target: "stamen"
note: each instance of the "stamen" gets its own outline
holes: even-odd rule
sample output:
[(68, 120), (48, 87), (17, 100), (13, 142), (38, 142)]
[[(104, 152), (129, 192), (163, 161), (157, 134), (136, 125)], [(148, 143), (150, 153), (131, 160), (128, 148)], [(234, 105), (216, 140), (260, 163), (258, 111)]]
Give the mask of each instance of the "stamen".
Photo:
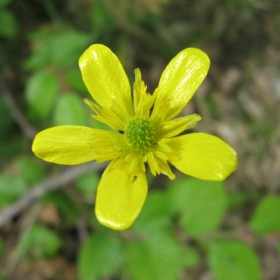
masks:
[(155, 134), (152, 126), (148, 118), (144, 117), (135, 117), (129, 121), (126, 127), (125, 133), (128, 143), (136, 150), (144, 150), (153, 145), (154, 141), (155, 141), (154, 134)]

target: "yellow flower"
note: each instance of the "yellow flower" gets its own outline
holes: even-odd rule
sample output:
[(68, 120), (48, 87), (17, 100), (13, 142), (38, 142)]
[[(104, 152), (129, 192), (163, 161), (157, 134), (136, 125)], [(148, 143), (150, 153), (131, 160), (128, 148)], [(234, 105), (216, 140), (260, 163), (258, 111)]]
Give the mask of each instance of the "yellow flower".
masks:
[(170, 163), (185, 174), (204, 180), (223, 180), (236, 169), (237, 157), (235, 152), (230, 146), (220, 139), (212, 135), (201, 133), (193, 133), (177, 136), (184, 131), (194, 127), (201, 118), (198, 114), (175, 118), (183, 109), (204, 79), (208, 71), (210, 63), (208, 56), (199, 49), (189, 48), (182, 51), (168, 64), (161, 77), (158, 86), (153, 95), (146, 92), (146, 87), (141, 78), (140, 69), (135, 69), (135, 81), (132, 95), (128, 79), (122, 66), (115, 54), (104, 45), (96, 44), (89, 47), (78, 60), (83, 79), (94, 101), (84, 100), (95, 112), (93, 118), (111, 127), (113, 131), (70, 125), (53, 127), (42, 131), (35, 136), (32, 149), (36, 156), (46, 161), (60, 164), (73, 165), (95, 160), (99, 162), (111, 160), (102, 177), (98, 187), (97, 194), (95, 212), (100, 223), (115, 230), (123, 230), (129, 228), (139, 214), (145, 200), (147, 192), (146, 165), (150, 167), (151, 172), (154, 176), (161, 173), (166, 175), (171, 179), (176, 178), (169, 166)]

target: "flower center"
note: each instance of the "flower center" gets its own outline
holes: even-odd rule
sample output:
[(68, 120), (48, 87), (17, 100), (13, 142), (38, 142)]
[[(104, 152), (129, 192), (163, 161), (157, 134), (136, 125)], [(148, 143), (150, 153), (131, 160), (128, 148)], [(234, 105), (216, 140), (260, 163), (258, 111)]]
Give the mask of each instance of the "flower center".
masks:
[(154, 137), (154, 131), (152, 126), (148, 118), (142, 117), (135, 117), (128, 122), (125, 133), (127, 140), (132, 146), (133, 148), (138, 150), (141, 149), (145, 149), (152, 145), (155, 140)]

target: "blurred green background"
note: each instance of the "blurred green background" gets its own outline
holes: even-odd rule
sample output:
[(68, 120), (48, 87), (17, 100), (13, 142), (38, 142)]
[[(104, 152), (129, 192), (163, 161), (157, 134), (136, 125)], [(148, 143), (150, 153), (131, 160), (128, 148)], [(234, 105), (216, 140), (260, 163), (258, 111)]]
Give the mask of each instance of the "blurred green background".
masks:
[[(119, 0), (40, 0), (0, 0), (0, 209), (0, 279), (28, 279), (135, 280), (209, 279), (228, 280), (280, 279), (280, 115), (279, 111), (280, 99), (280, 2), (271, 0)], [(111, 48), (119, 57), (132, 83), (134, 68), (139, 67), (151, 93), (156, 87), (161, 73), (167, 64), (179, 51), (189, 46), (201, 48), (208, 54), (212, 63), (209, 74), (195, 96), (184, 110), (184, 114), (197, 112), (204, 118), (195, 129), (217, 135), (233, 146), (239, 157), (239, 169), (224, 182), (207, 182), (189, 178), (177, 172), (177, 179), (171, 182), (164, 176), (149, 179), (150, 190), (143, 211), (131, 229), (123, 232), (115, 232), (98, 225), (94, 213), (95, 190), (105, 165), (85, 165), (73, 169), (43, 162), (35, 157), (30, 149), (34, 133), (51, 126), (65, 124), (98, 126), (82, 99), (89, 96), (81, 78), (77, 63), (79, 56), (91, 43), (102, 43)]]

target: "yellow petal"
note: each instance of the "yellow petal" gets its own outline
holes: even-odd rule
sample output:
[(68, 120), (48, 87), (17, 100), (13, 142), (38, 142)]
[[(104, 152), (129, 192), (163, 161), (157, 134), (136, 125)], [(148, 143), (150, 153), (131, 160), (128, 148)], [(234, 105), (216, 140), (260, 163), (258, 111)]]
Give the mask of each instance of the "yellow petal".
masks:
[(93, 160), (104, 161), (119, 157), (122, 144), (123, 135), (114, 132), (78, 126), (72, 126), (59, 126), (47, 129), (42, 131), (36, 135), (32, 146), (32, 150), (36, 156), (46, 161), (66, 165), (74, 165), (88, 162)]
[(201, 120), (201, 116), (197, 114), (191, 114), (193, 115), (189, 115), (171, 120), (163, 123), (161, 123), (162, 127), (160, 127), (156, 133), (157, 137), (161, 138), (164, 137), (171, 137), (175, 136), (188, 129), (192, 129), (196, 126), (197, 122)]
[(132, 115), (132, 103), (130, 85), (126, 74), (118, 58), (110, 49), (103, 45), (99, 44), (94, 44), (89, 47), (82, 55), (79, 60), (79, 65), (83, 79), (90, 93), (96, 102), (104, 108), (102, 109), (111, 110), (121, 119), (126, 118)]
[(96, 104), (87, 99), (84, 99), (84, 102), (92, 109), (93, 109), (96, 114), (91, 116), (98, 121), (106, 124), (114, 129), (114, 130), (119, 131), (124, 131), (126, 124), (127, 120), (122, 120), (117, 117), (114, 113), (114, 112), (107, 110), (108, 111), (104, 110)]
[(131, 174), (128, 172), (129, 168), (129, 164), (125, 163), (125, 160), (118, 160), (114, 161), (108, 166), (103, 175), (99, 184), (97, 191), (96, 205), (95, 209), (96, 215), (100, 223), (107, 227), (117, 230), (124, 230), (130, 227), (139, 214), (141, 210), (145, 200), (147, 192), (147, 183), (146, 174), (141, 169)]
[(135, 81), (133, 87), (133, 91), (134, 111), (136, 116), (149, 117), (150, 113), (150, 110), (153, 105), (155, 97), (154, 95), (149, 94), (146, 92), (147, 88), (143, 81), (142, 80), (140, 69), (135, 69)]
[(210, 61), (207, 55), (201, 50), (193, 48), (187, 48), (179, 53), (178, 55), (173, 58), (164, 71), (160, 79), (159, 85), (155, 92), (157, 98), (154, 109), (153, 115), (162, 115), (162, 120), (169, 120), (176, 116), (185, 106), (192, 97), (195, 92), (206, 76), (210, 65)]
[(177, 137), (170, 139), (168, 144), (171, 149), (174, 156), (169, 160), (173, 165), (182, 172), (188, 175), (201, 179), (218, 181), (223, 180), (235, 170), (237, 165), (237, 157), (236, 153), (229, 145), (219, 138), (215, 136), (203, 133), (192, 133), (187, 135)]

